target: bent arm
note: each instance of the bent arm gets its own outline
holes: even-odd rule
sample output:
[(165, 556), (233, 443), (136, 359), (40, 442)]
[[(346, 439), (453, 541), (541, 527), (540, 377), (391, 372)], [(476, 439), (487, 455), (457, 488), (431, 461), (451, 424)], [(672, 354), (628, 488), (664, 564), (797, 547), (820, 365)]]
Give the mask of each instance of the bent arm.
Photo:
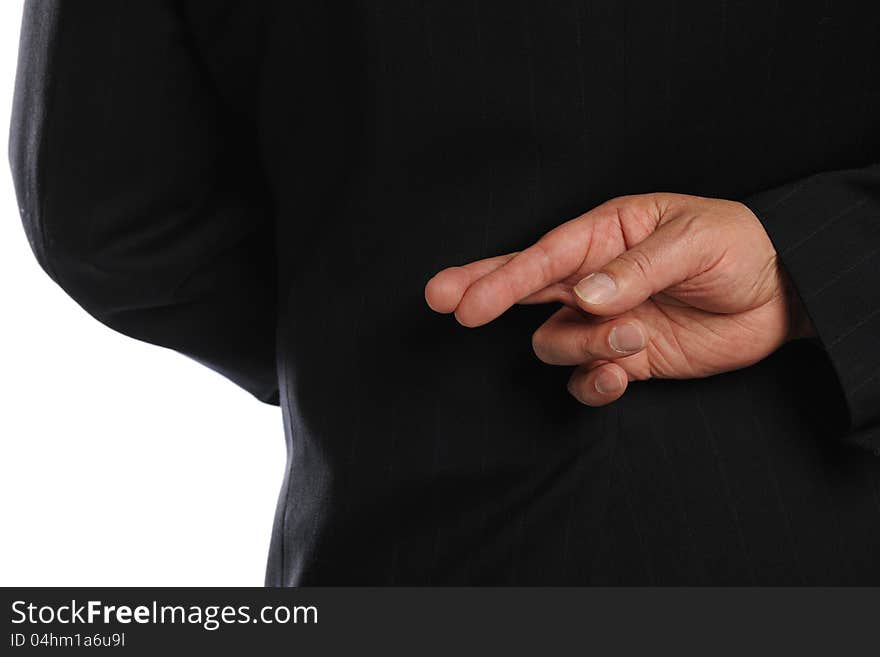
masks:
[(172, 3), (66, 2), (29, 0), (25, 7), (10, 140), (10, 160), (24, 228), (37, 259), (48, 274), (90, 314), (112, 328), (137, 339), (174, 349), (216, 370), (263, 401), (278, 404), (275, 356), (276, 290), (274, 226), (255, 147), (246, 140), (203, 73)]

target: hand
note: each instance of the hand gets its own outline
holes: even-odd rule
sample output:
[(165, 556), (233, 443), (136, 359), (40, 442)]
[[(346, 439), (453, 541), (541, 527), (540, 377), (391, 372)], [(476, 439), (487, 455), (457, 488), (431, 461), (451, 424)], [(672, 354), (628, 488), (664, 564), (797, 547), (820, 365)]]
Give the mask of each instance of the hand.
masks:
[(576, 365), (568, 390), (583, 403), (597, 407), (618, 399), (633, 379), (703, 377), (751, 365), (772, 353), (788, 340), (813, 332), (777, 258), (775, 250), (761, 223), (746, 206), (738, 202), (674, 194), (659, 193), (615, 198), (551, 231), (525, 250), (442, 270), (427, 283), (425, 294), (428, 305), (437, 312), (454, 314), (462, 325), (473, 328), (492, 321), (515, 304), (558, 302), (565, 304), (534, 333), (533, 346), (538, 358), (551, 365)]

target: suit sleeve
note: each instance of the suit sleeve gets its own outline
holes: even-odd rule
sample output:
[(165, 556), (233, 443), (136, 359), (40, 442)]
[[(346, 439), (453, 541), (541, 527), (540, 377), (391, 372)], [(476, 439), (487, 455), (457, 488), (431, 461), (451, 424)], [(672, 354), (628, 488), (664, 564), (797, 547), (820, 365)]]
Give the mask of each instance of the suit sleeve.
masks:
[(10, 141), (10, 160), (24, 228), (37, 259), (45, 271), (90, 314), (112, 328), (137, 339), (174, 349), (212, 368), (267, 403), (278, 404), (275, 349), (277, 277), (272, 216), (255, 146), (245, 138), (246, 130), (227, 112), (193, 52), (174, 4), (164, 1), (125, 3), (114, 1), (69, 2), (29, 0), (25, 6)]
[(880, 164), (864, 168), (819, 174), (743, 200), (763, 223), (802, 300), (819, 338), (836, 371), (849, 414), (849, 426), (844, 428), (847, 440), (868, 449), (880, 450)]

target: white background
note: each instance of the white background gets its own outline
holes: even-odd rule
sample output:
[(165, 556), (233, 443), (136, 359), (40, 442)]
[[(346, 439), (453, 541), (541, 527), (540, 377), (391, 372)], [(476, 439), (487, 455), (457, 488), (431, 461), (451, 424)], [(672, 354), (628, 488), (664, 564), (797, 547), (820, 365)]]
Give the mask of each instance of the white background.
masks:
[(1, 0), (0, 5), (0, 130), (3, 160), (0, 166), (0, 586), (93, 585), (97, 586), (156, 585), (262, 585), (272, 521), (284, 465), (284, 443), (279, 409), (260, 403), (209, 370), (180, 355), (126, 338), (92, 320), (41, 271), (30, 251), (19, 218), (9, 168), (5, 158), (21, 15), (21, 0)]

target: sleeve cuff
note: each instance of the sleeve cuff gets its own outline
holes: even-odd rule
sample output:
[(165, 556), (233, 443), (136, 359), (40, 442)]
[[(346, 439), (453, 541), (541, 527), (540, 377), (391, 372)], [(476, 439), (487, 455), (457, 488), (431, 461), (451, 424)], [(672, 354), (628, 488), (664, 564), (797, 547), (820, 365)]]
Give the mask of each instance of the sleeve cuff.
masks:
[(777, 251), (779, 259), (787, 271), (837, 375), (849, 412), (846, 440), (868, 449), (880, 451), (880, 264), (880, 165), (863, 169), (817, 175), (743, 199), (763, 224)]

